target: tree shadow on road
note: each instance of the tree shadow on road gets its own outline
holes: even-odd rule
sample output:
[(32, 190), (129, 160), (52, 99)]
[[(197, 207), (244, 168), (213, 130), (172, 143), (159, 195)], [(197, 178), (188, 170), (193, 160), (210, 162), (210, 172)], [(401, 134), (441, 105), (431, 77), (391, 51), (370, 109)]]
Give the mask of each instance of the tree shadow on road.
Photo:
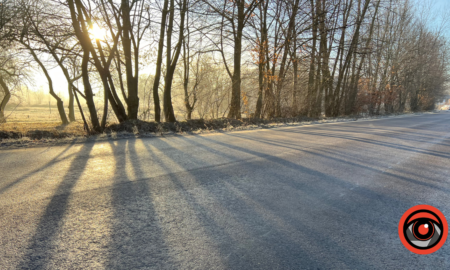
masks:
[(381, 141), (373, 139), (368, 139), (359, 137), (354, 135), (346, 134), (334, 134), (330, 133), (334, 130), (329, 130), (322, 132), (313, 131), (305, 130), (299, 130), (279, 130), (278, 132), (292, 133), (299, 134), (314, 136), (318, 136), (328, 138), (334, 138), (350, 140), (367, 144), (379, 146), (387, 147), (398, 150), (402, 150), (417, 153), (436, 156), (437, 157), (450, 158), (450, 154), (447, 152), (436, 151), (425, 149), (420, 148), (412, 146), (399, 145), (399, 144)]
[(84, 144), (71, 163), (66, 173), (59, 184), (38, 223), (35, 233), (19, 266), (20, 269), (41, 269), (52, 268), (49, 264), (55, 251), (56, 246), (54, 242), (63, 224), (69, 202), (72, 195), (71, 191), (84, 171), (88, 161), (88, 157), (94, 145), (92, 142)]
[[(439, 185), (429, 183), (430, 176), (416, 175), (410, 172), (403, 171), (403, 173), (418, 177), (426, 178), (428, 181), (422, 181), (416, 180), (411, 177), (407, 177), (384, 170), (361, 164), (356, 162), (357, 161), (361, 162), (363, 157), (353, 155), (349, 152), (345, 152), (345, 159), (339, 157), (342, 153), (344, 149), (335, 150), (325, 147), (318, 147), (313, 150), (315, 151), (310, 150), (287, 143), (280, 142), (275, 140), (250, 137), (245, 135), (237, 134), (228, 134), (231, 136), (251, 141), (255, 141), (269, 145), (285, 148), (289, 150), (295, 150), (315, 156), (321, 157), (339, 163), (352, 169), (359, 168), (354, 172), (357, 173), (363, 171), (370, 171), (374, 173), (383, 174), (390, 178), (425, 187), (447, 192), (450, 193), (450, 189)], [(420, 148), (412, 147), (414, 152), (427, 155), (430, 150), (423, 150)], [(371, 156), (372, 165), (377, 162), (381, 162), (383, 160), (378, 160)], [(402, 147), (401, 150), (408, 151), (409, 147)], [(446, 157), (441, 155), (436, 155), (437, 157), (446, 159)], [(335, 135), (330, 135), (330, 137), (335, 137)], [(310, 133), (302, 133), (306, 135)], [(401, 170), (395, 169), (401, 172)]]
[[(207, 137), (198, 138), (207, 141), (209, 145), (219, 145), (228, 147), (231, 151), (223, 151), (219, 154), (225, 156), (232, 151), (234, 156), (238, 152), (255, 155), (255, 161), (247, 160), (243, 165), (237, 165), (231, 170), (242, 175), (248, 175), (253, 179), (271, 179), (271, 183), (262, 180), (260, 185), (273, 185), (274, 193), (278, 186), (288, 186), (289, 189), (279, 193), (278, 201), (265, 199), (271, 194), (261, 194), (257, 192), (258, 188), (247, 187), (236, 182), (228, 180), (226, 176), (220, 179), (239, 190), (243, 196), (249, 198), (265, 209), (294, 227), (299, 229), (298, 234), (306, 230), (313, 236), (316, 244), (328, 255), (324, 256), (329, 258), (334, 254), (340, 254), (335, 262), (343, 262), (347, 267), (372, 268), (373, 259), (368, 251), (383, 254), (387, 264), (392, 262), (395, 256), (403, 256), (401, 244), (397, 240), (397, 221), (385, 217), (401, 216), (403, 209), (407, 209), (415, 203), (415, 199), (396, 198), (388, 192), (357, 185), (351, 182), (302, 166), (300, 161), (294, 163), (285, 159), (228, 143), (224, 143)], [(298, 209), (305, 212), (304, 216), (293, 214), (288, 203), (287, 209), (280, 209), (278, 205), (280, 201), (291, 196), (290, 191), (297, 191), (302, 198), (297, 201), (302, 202)], [(320, 209), (317, 205), (323, 205), (323, 213), (308, 212), (307, 203), (315, 205), (312, 209)], [(353, 246), (353, 239), (367, 239), (367, 246)], [(330, 153), (319, 154), (323, 158), (330, 159), (334, 162), (342, 162), (339, 158), (330, 157)], [(327, 218), (320, 215), (329, 215), (334, 226), (325, 227), (322, 223), (326, 223)], [(337, 238), (335, 233), (342, 234), (341, 228), (351, 228), (355, 228), (352, 232), (347, 232)], [(309, 266), (314, 265), (327, 268), (326, 262), (315, 262), (315, 264), (304, 264)], [(358, 165), (360, 170), (367, 170), (371, 168), (353, 163), (348, 165)], [(316, 227), (312, 226), (307, 220), (317, 220)], [(391, 179), (396, 179), (400, 176), (392, 174), (386, 176)], [(223, 170), (222, 175), (230, 174), (230, 170)], [(272, 170), (268, 170), (267, 165), (274, 163)], [(378, 245), (385, 246), (385, 250), (381, 252)], [(386, 242), (390, 243), (395, 245), (386, 248)], [(413, 181), (409, 178), (400, 177), (405, 181)], [(199, 147), (209, 148), (205, 145), (195, 144)], [(312, 247), (306, 241), (303, 246)], [(262, 159), (270, 163), (258, 162)], [(365, 228), (361, 232), (356, 228)], [(211, 186), (205, 183), (204, 188)], [(318, 153), (310, 152), (311, 156)], [(422, 185), (421, 181), (415, 183)], [(367, 251), (361, 253), (362, 249)], [(320, 230), (324, 227), (328, 228)]]
[[(222, 268), (235, 269), (264, 268), (268, 269), (329, 268), (351, 268), (370, 269), (380, 265), (396, 265), (395, 260), (410, 260), (398, 239), (396, 218), (417, 201), (413, 198), (395, 197), (395, 193), (368, 185), (358, 185), (355, 179), (369, 175), (381, 175), (394, 184), (401, 185), (405, 183), (422, 188), (429, 188), (449, 193), (450, 189), (373, 167), (355, 154), (342, 157), (341, 149), (328, 149), (324, 146), (311, 149), (265, 137), (251, 136), (238, 133), (228, 133), (216, 139), (207, 136), (120, 140), (109, 143), (114, 160), (113, 186), (104, 190), (110, 193), (112, 217), (108, 226), (112, 229), (103, 235), (108, 241), (105, 267), (109, 269), (149, 268), (160, 269)], [(71, 196), (71, 191), (86, 167), (93, 144), (85, 144), (75, 157), (46, 208), (21, 264), (20, 268), (50, 268), (57, 236), (60, 232)], [(447, 152), (358, 137), (354, 134), (338, 134), (345, 131), (344, 126), (325, 129), (280, 129), (276, 131), (297, 136), (337, 138), (366, 145), (432, 156), (442, 159), (450, 158)], [(311, 168), (301, 155), (292, 159), (297, 150), (323, 164), (343, 168), (339, 175), (317, 167)], [(277, 156), (267, 151), (248, 147), (251, 142), (270, 147), (285, 148), (285, 156)], [(362, 131), (360, 133), (402, 139), (402, 135), (396, 132)], [(440, 138), (425, 134), (419, 138), (409, 138), (416, 143)], [(147, 164), (164, 173), (159, 175), (146, 169)], [(443, 260), (432, 256), (438, 262)], [(248, 145), (241, 140), (248, 140)]]
[[(111, 235), (105, 236), (110, 238), (110, 243), (106, 268), (109, 269), (138, 269), (150, 267), (154, 269), (162, 269), (166, 265), (172, 264), (162, 231), (159, 216), (155, 209), (155, 200), (151, 190), (147, 181), (137, 181), (129, 177), (138, 179), (145, 176), (141, 169), (140, 158), (135, 147), (136, 139), (122, 140), (109, 143), (115, 159), (114, 185), (111, 191), (111, 201), (113, 209), (113, 218), (111, 221)], [(134, 173), (134, 177), (127, 174)]]
[[(215, 243), (225, 268), (247, 268), (251, 266), (258, 268), (294, 268), (303, 265), (322, 267), (332, 267), (327, 263), (314, 256), (325, 252), (342, 266), (357, 265), (364, 268), (371, 268), (371, 263), (360, 259), (343, 248), (336, 240), (314, 227), (311, 223), (304, 219), (308, 215), (302, 212), (306, 205), (302, 205), (302, 200), (296, 201), (294, 192), (300, 191), (310, 195), (316, 185), (312, 183), (296, 185), (299, 180), (292, 177), (292, 171), (306, 178), (316, 177), (331, 178), (329, 176), (296, 164), (292, 164), (282, 159), (214, 141), (219, 144), (240, 151), (253, 154), (257, 159), (231, 163), (224, 166), (207, 166), (207, 169), (189, 169), (188, 164), (198, 164), (202, 162), (195, 156), (172, 147), (171, 156), (176, 156), (184, 160), (186, 165), (179, 165), (188, 172), (181, 173), (173, 173), (168, 176), (182, 199), (193, 211), (209, 239)], [(279, 198), (273, 198), (271, 194), (260, 194), (257, 187), (246, 186), (245, 177), (253, 177), (257, 179), (260, 175), (262, 180), (260, 185), (276, 189), (281, 186), (289, 190), (283, 190), (285, 198), (294, 199), (290, 201), (300, 208), (298, 212), (292, 212), (293, 208), (279, 209), (278, 204), (284, 197), (278, 192)], [(154, 148), (165, 149), (171, 148), (162, 138), (151, 145), (146, 145), (149, 152), (155, 152)], [(195, 146), (226, 158), (228, 154), (199, 143), (192, 142)], [(276, 164), (279, 168), (279, 173), (263, 169), (267, 162)], [(350, 185), (336, 178), (327, 183), (346, 188)], [(324, 201), (332, 209), (336, 209), (336, 203)], [(384, 196), (365, 190), (373, 196)], [(320, 194), (320, 188), (312, 194)], [(170, 165), (164, 164), (169, 172)], [(190, 141), (187, 137), (179, 140)], [(395, 201), (392, 197), (385, 200)], [(365, 224), (372, 226), (366, 219)], [(349, 205), (342, 205), (343, 209)]]
[(7, 184), (0, 187), (0, 195), (7, 191), (16, 185), (38, 173), (52, 166), (54, 166), (58, 163), (67, 159), (71, 157), (73, 155), (69, 155), (65, 157), (60, 159), (60, 157), (64, 155), (74, 144), (73, 142), (66, 147), (57, 155), (45, 164), (30, 172), (26, 173), (23, 175)]

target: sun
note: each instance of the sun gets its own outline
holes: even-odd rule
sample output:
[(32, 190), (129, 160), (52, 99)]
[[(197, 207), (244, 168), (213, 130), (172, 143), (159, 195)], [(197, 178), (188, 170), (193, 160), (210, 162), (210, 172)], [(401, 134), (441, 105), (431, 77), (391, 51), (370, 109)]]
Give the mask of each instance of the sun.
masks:
[(94, 24), (89, 31), (93, 39), (94, 38), (96, 40), (100, 40), (104, 38), (105, 37), (105, 33), (103, 29), (101, 28), (96, 24)]

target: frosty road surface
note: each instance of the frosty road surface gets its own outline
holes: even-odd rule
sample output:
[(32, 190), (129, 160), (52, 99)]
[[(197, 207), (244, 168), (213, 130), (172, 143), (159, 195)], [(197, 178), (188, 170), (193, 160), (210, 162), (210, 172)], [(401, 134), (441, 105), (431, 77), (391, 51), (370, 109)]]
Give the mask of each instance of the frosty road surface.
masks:
[(120, 140), (37, 148), (0, 151), (0, 269), (335, 269), (350, 268), (355, 269), (450, 268), (450, 240), (434, 254), (424, 256), (413, 254), (401, 244), (397, 231), (399, 219), (406, 210), (417, 204), (428, 204), (439, 208), (450, 220), (450, 113), (442, 112), (369, 121), (362, 121), (193, 136), (178, 136)]

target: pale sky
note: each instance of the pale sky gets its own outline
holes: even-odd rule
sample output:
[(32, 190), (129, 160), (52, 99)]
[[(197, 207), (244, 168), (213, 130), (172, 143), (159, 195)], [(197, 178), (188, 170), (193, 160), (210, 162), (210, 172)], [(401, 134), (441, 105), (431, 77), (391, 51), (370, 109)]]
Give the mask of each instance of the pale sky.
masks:
[(450, 0), (411, 0), (417, 10), (416, 11), (419, 16), (425, 16), (429, 21), (430, 27), (438, 27), (442, 23), (443, 19), (445, 20), (447, 25), (446, 29), (443, 29), (443, 34), (450, 38)]

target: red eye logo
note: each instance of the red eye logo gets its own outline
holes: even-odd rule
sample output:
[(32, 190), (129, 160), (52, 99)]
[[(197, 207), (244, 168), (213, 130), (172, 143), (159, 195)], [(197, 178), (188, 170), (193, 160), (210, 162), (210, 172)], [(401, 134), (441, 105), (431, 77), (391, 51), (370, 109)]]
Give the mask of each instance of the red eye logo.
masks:
[(436, 251), (442, 247), (446, 240), (448, 232), (448, 225), (444, 215), (436, 208), (428, 205), (419, 205), (411, 208), (404, 213), (399, 223), (398, 230), (400, 239), (404, 246), (413, 253), (425, 255), (426, 254), (430, 254)]

